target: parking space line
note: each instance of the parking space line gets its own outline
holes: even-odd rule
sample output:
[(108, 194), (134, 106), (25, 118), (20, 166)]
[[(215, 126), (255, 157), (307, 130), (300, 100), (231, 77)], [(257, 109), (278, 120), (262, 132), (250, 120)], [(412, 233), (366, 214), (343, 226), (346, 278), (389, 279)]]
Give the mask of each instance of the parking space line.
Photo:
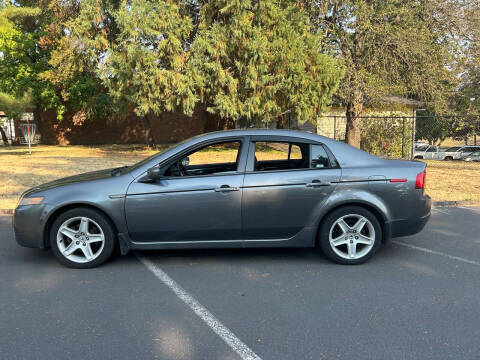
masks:
[(436, 213), (449, 214), (449, 210), (447, 209), (442, 209), (438, 207), (432, 207), (431, 210), (432, 213)]
[(165, 272), (153, 262), (146, 257), (136, 252), (135, 254), (138, 260), (146, 266), (148, 270), (152, 273), (167, 286), (199, 317), (228, 345), (244, 360), (261, 360), (261, 358), (257, 355), (233, 333), (225, 326), (209, 311), (178, 284)]
[(437, 255), (445, 257), (470, 264), (480, 266), (480, 262), (475, 261), (452, 255), (437, 251), (405, 243), (403, 242), (396, 241), (392, 241), (393, 243), (413, 249), (421, 251), (428, 253)]

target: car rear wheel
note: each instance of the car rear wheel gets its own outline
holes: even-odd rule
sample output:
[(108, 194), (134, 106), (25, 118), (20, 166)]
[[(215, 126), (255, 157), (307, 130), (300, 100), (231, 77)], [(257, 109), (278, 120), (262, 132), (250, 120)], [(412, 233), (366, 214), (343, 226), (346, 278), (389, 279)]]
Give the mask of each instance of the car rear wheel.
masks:
[(329, 259), (341, 264), (359, 264), (368, 260), (379, 248), (382, 238), (382, 233), (380, 223), (374, 214), (364, 208), (356, 206), (345, 206), (333, 211), (323, 221), (320, 229), (319, 238), (319, 244), (323, 252)]
[(447, 158), (446, 156), (444, 160), (451, 161), (453, 160), (453, 157), (449, 156), (447, 156)]
[(76, 208), (65, 212), (58, 217), (54, 222), (51, 228), (50, 241), (50, 245), (54, 254), (60, 263), (69, 267), (76, 268), (92, 268), (100, 265), (109, 259), (114, 249), (115, 241), (115, 237), (113, 228), (108, 219), (101, 213), (92, 209), (86, 208)]

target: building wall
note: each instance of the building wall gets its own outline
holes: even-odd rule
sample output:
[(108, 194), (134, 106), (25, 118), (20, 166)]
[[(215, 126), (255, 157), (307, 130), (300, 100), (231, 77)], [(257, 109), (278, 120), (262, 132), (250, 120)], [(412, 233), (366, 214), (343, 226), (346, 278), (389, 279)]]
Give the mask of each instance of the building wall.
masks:
[(345, 112), (345, 108), (335, 107), (331, 107), (328, 112), (317, 121), (317, 134), (336, 139), (345, 139), (346, 123)]
[[(345, 107), (331, 107), (327, 113), (320, 117), (317, 123), (317, 134), (339, 140), (345, 139), (346, 129), (346, 111)], [(400, 108), (397, 106), (391, 109), (386, 108), (378, 109), (365, 109), (363, 116), (377, 116), (381, 117), (396, 116), (412, 117), (412, 109), (408, 107)]]
[[(66, 113), (63, 120), (57, 121), (55, 111), (36, 112), (36, 120), (41, 138), (41, 144), (58, 144), (63, 145), (72, 144), (102, 144), (125, 143), (145, 143), (144, 131), (141, 119), (133, 113), (127, 116), (124, 120), (116, 122), (104, 120), (86, 120), (82, 123), (74, 123), (73, 113)], [(178, 113), (167, 113), (159, 117), (152, 117), (150, 121), (153, 135), (157, 143), (174, 143), (205, 132), (223, 129), (227, 125), (218, 117), (206, 112), (204, 108), (198, 107), (191, 117)]]

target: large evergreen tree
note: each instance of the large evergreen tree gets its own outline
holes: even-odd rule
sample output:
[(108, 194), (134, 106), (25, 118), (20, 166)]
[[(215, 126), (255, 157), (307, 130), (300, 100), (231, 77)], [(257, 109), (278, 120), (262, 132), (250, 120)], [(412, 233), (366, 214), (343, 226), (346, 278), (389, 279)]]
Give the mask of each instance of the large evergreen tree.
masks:
[(321, 53), (321, 36), (311, 32), (308, 16), (297, 5), (274, 0), (223, 0), (206, 2), (200, 11), (199, 31), (192, 45), (189, 65), (202, 100), (208, 107), (208, 111), (233, 120), (243, 117), (253, 124), (258, 125), (281, 119), (283, 115), (292, 112), (300, 122), (313, 121), (326, 107), (332, 94), (337, 88), (341, 74), (338, 64), (334, 59)]
[[(103, 84), (98, 75), (98, 67), (104, 57), (109, 44), (117, 33), (112, 13), (116, 8), (118, 1), (85, 1), (79, 2), (75, 0), (58, 1), (54, 0), (44, 0), (43, 11), (49, 13), (50, 20), (45, 29), (45, 33), (40, 40), (40, 45), (51, 52), (48, 69), (41, 74), (41, 78), (50, 82), (58, 94), (61, 100), (74, 114), (74, 122), (79, 124), (88, 119), (92, 120), (110, 117), (114, 114), (111, 98), (107, 88)], [(63, 115), (59, 113), (59, 119)]]
[[(69, 19), (65, 26), (65, 35), (58, 40), (58, 48), (53, 52), (51, 61), (52, 69), (45, 75), (60, 86), (70, 84), (67, 93), (71, 94), (76, 90), (81, 94), (91, 94), (92, 105), (102, 104), (102, 109), (109, 109), (113, 117), (127, 114), (133, 110), (141, 119), (145, 129), (146, 141), (150, 146), (155, 143), (151, 129), (151, 115), (160, 115), (165, 112), (179, 110), (191, 115), (197, 99), (192, 78), (187, 74), (186, 67), (188, 56), (185, 45), (192, 32), (192, 22), (188, 12), (184, 9), (182, 3), (177, 1), (149, 0), (105, 0), (101, 2), (94, 0), (85, 0), (80, 3), (77, 16)], [(90, 103), (87, 95), (81, 105)], [(102, 94), (104, 101), (97, 101)]]
[(190, 116), (198, 99), (194, 86), (193, 79), (187, 72), (188, 53), (186, 43), (192, 32), (192, 22), (190, 17), (181, 11), (181, 3), (177, 1), (149, 0), (133, 0), (121, 2), (117, 10), (113, 13), (118, 32), (113, 42), (107, 48), (103, 58), (99, 65), (99, 73), (110, 93), (115, 99), (132, 106), (134, 110), (142, 119), (145, 126), (148, 143), (154, 142), (150, 129), (149, 114), (159, 115), (179, 109)]

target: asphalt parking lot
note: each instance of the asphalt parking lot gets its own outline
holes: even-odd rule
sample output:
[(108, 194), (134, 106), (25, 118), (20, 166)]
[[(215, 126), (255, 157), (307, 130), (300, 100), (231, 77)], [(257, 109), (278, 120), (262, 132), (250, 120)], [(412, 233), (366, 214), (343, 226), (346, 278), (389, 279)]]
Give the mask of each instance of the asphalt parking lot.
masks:
[(431, 220), (423, 232), (415, 236), (397, 239), (382, 248), (372, 260), (361, 266), (341, 266), (330, 263), (321, 255), (309, 249), (195, 250), (145, 252), (116, 258), (100, 268), (89, 270), (71, 270), (58, 264), (50, 252), (21, 248), (13, 240), (9, 216), (0, 217), (0, 359), (217, 359), (433, 359), (478, 359), (480, 350), (480, 208), (434, 208)]

